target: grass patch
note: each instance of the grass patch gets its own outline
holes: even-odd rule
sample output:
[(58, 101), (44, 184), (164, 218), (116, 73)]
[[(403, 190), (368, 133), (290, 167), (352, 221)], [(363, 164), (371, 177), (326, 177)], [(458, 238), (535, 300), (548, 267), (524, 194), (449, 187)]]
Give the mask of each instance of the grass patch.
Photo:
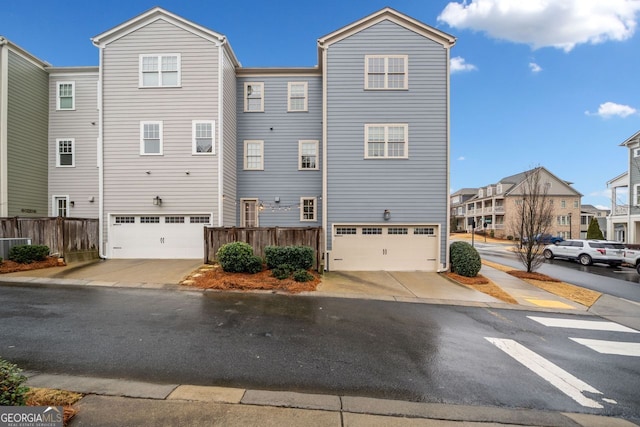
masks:
[(26, 402), (28, 406), (62, 406), (64, 411), (63, 420), (64, 426), (68, 425), (69, 421), (76, 415), (77, 409), (73, 408), (72, 405), (82, 398), (82, 394), (72, 392), (63, 390), (39, 388), (30, 388), (26, 395)]
[(445, 276), (454, 281), (465, 286), (491, 296), (504, 302), (512, 304), (517, 304), (517, 301), (509, 294), (497, 285), (487, 278), (479, 274), (475, 277), (466, 277), (450, 272), (445, 272)]
[(543, 274), (534, 272), (529, 273), (499, 264), (483, 260), (483, 264), (507, 273), (519, 278), (531, 285), (537, 287), (555, 295), (562, 297), (587, 307), (591, 307), (600, 297), (602, 293), (567, 283)]

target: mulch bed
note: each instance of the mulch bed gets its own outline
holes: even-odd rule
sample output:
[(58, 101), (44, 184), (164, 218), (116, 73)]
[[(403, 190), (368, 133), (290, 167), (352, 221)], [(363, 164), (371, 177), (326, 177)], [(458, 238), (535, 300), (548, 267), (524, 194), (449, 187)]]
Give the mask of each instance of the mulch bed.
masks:
[(560, 282), (560, 280), (551, 277), (544, 274), (534, 272), (530, 272), (515, 270), (507, 271), (507, 273), (515, 277), (522, 279), (526, 279), (543, 281), (548, 282)]
[(3, 260), (0, 266), (0, 274), (16, 272), (21, 271), (27, 271), (46, 268), (54, 267), (58, 266), (58, 257), (49, 257), (45, 260), (32, 263), (28, 264), (23, 264), (17, 263), (13, 261), (7, 260)]
[(271, 270), (265, 270), (257, 274), (239, 273), (230, 273), (226, 272), (218, 265), (203, 267), (183, 281), (181, 285), (206, 289), (229, 290), (261, 290), (282, 291), (292, 293), (297, 293), (307, 291), (315, 291), (318, 285), (321, 281), (319, 274), (314, 271), (310, 271), (314, 278), (312, 281), (304, 282), (297, 282), (292, 279), (279, 280), (271, 276)]

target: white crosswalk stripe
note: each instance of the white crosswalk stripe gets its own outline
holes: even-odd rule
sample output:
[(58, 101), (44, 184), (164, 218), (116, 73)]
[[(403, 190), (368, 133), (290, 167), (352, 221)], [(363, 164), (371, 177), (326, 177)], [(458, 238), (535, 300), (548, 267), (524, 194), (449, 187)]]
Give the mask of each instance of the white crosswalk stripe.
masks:
[(603, 405), (590, 398), (587, 397), (582, 393), (587, 392), (599, 395), (603, 395), (600, 391), (567, 372), (551, 362), (520, 344), (510, 339), (503, 339), (488, 337), (484, 337), (490, 342), (513, 358), (550, 383), (562, 392), (584, 407), (602, 409)]
[(602, 354), (619, 355), (640, 357), (640, 343), (611, 341), (577, 338), (569, 337), (573, 341), (588, 347)]
[(616, 323), (608, 321), (602, 321), (584, 320), (560, 318), (552, 318), (532, 316), (526, 316), (530, 319), (549, 327), (560, 327), (574, 329), (594, 330), (603, 331), (619, 332), (640, 333), (640, 331), (638, 331)]
[[(595, 331), (618, 332), (636, 334), (640, 333), (640, 331), (609, 321), (584, 320), (576, 319), (549, 317), (527, 316), (529, 319), (548, 327), (574, 329)], [(571, 337), (567, 337), (577, 343), (585, 346), (601, 354), (629, 356), (640, 357), (640, 343), (620, 341), (612, 341)]]

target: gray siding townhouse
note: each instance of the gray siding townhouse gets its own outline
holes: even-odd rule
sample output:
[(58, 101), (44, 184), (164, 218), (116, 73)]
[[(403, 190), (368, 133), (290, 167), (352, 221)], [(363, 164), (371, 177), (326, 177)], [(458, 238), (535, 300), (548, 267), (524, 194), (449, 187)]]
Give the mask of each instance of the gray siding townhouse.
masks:
[(627, 171), (607, 182), (607, 186), (611, 189), (611, 196), (612, 202), (611, 213), (607, 220), (607, 235), (610, 239), (631, 244), (636, 244), (640, 243), (640, 130), (619, 145), (627, 148), (629, 157), (628, 156)]
[(243, 68), (225, 36), (157, 7), (92, 38), (99, 53), (99, 66), (54, 68), (28, 57), (42, 90), (32, 101), (41, 108), (43, 195), (37, 214), (48, 211), (55, 216), (80, 216), (100, 218), (100, 255), (111, 258), (203, 258), (203, 227), (311, 226), (324, 228), (325, 268), (332, 270), (418, 270), (437, 271), (446, 269), (449, 218), (449, 52), (455, 38), (387, 7), (318, 40), (318, 67)]
[(47, 177), (48, 99), (48, 74), (46, 70), (49, 64), (35, 57), (10, 41), (0, 36), (0, 216), (47, 216)]

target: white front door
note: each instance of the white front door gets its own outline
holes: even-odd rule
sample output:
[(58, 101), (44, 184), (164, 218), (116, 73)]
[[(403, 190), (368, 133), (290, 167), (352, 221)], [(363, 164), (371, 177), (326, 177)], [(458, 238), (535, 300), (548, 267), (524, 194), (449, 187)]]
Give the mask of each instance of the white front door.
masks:
[(258, 206), (258, 199), (241, 199), (241, 227), (259, 227)]

